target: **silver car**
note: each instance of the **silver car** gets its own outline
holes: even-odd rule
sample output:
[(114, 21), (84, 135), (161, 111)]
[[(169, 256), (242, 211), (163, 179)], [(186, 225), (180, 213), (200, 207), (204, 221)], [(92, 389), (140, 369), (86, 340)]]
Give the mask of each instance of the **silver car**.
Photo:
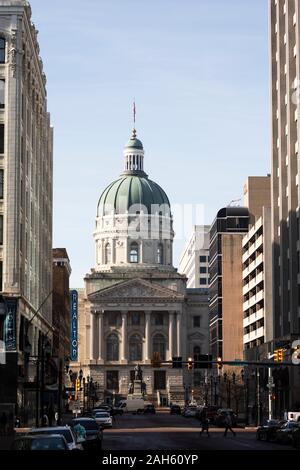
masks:
[(98, 425), (101, 425), (101, 427), (112, 427), (112, 418), (108, 412), (102, 411), (98, 411), (94, 413), (94, 418)]

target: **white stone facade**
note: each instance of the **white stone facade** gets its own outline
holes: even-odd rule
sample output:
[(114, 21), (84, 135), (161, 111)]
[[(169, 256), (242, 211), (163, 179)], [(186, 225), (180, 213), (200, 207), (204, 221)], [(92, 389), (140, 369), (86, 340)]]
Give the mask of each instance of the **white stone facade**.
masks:
[[(0, 169), (2, 173), (3, 189), (0, 201), (0, 216), (2, 220), (3, 232), (2, 243), (0, 247), (0, 260), (2, 280), (1, 291), (2, 302), (7, 298), (15, 298), (17, 303), (15, 338), (16, 344), (14, 349), (18, 354), (18, 365), (23, 365), (24, 358), (23, 352), (25, 335), (27, 331), (32, 354), (37, 355), (39, 337), (43, 331), (51, 336), (52, 308), (51, 294), (52, 286), (52, 219), (53, 131), (50, 125), (50, 116), (47, 109), (46, 79), (37, 38), (38, 33), (31, 19), (31, 9), (27, 1), (0, 1), (0, 80), (4, 93), (0, 108), (0, 126), (4, 126), (4, 144), (0, 156)], [(32, 322), (28, 323), (43, 302), (43, 304)], [(5, 313), (0, 320), (4, 321)], [(25, 406), (25, 402), (18, 405)], [(19, 388), (16, 384), (15, 391)]]
[[(110, 395), (127, 396), (134, 378), (134, 369), (137, 364), (141, 366), (148, 399), (161, 405), (173, 402), (183, 403), (187, 396), (187, 386), (192, 383), (187, 376), (187, 358), (196, 354), (208, 354), (208, 296), (198, 292), (189, 293), (186, 288), (186, 277), (173, 268), (172, 255), (173, 232), (171, 211), (167, 197), (161, 188), (149, 180), (143, 170), (144, 151), (134, 132), (130, 142), (125, 148), (125, 170), (120, 180), (111, 184), (104, 192), (100, 199), (94, 237), (96, 244), (96, 266), (85, 278), (85, 289), (79, 291), (79, 353), (78, 362), (71, 365), (73, 371), (82, 368), (85, 376), (89, 375), (98, 384), (99, 400), (107, 399)], [(120, 198), (140, 200), (140, 207), (131, 208), (124, 205), (124, 213), (120, 209)], [(182, 357), (183, 369), (172, 368), (173, 357)], [(153, 367), (153, 360), (158, 353), (161, 361), (161, 368)], [(166, 202), (164, 208), (155, 212), (154, 205), (162, 200)], [(130, 192), (130, 196), (119, 190), (121, 184)], [(144, 213), (143, 207), (148, 207), (151, 200), (151, 212)], [(132, 253), (132, 244), (136, 244), (136, 253)], [(133, 178), (127, 187), (126, 178)], [(110, 209), (106, 204), (107, 199), (111, 204)], [(135, 184), (135, 193), (131, 188)]]

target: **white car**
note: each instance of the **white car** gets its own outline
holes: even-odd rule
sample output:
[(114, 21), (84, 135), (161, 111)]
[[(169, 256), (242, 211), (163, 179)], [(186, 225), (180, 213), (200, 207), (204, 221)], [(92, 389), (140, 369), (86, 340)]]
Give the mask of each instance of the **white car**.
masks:
[(51, 435), (63, 435), (67, 442), (67, 443), (69, 450), (83, 450), (82, 446), (77, 440), (70, 426), (64, 426), (48, 427), (34, 428), (30, 429), (27, 433), (27, 435), (46, 435), (44, 434)]
[(96, 411), (94, 415), (93, 416), (98, 425), (100, 425), (103, 427), (112, 427), (112, 418), (108, 412), (102, 411)]

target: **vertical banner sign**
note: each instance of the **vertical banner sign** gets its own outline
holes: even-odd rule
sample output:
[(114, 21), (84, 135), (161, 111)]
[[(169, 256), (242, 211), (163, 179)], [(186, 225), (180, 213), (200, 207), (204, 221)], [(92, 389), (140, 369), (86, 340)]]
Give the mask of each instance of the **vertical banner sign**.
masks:
[(4, 328), (4, 338), (6, 351), (16, 351), (16, 325), (17, 303), (17, 299), (5, 299), (6, 309), (6, 314)]
[(76, 361), (78, 356), (78, 294), (76, 290), (72, 290), (71, 292), (70, 290), (71, 316), (71, 346), (70, 357), (71, 361)]

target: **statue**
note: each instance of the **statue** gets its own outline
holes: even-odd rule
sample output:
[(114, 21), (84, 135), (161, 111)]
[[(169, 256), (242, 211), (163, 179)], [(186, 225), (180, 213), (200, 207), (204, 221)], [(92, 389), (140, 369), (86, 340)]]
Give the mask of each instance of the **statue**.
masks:
[(135, 380), (142, 380), (142, 370), (139, 364), (137, 364), (134, 369), (135, 371)]

